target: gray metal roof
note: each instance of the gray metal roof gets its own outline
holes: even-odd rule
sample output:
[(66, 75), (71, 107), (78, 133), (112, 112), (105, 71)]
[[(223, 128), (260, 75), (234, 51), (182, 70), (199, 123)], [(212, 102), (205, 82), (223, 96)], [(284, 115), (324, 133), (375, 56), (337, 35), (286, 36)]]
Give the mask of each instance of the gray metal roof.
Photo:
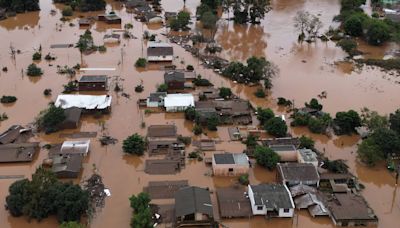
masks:
[(289, 181), (319, 181), (319, 175), (315, 166), (309, 163), (278, 163), (277, 165), (277, 169), (282, 175), (284, 180)]
[(174, 125), (151, 125), (148, 127), (148, 131), (147, 136), (150, 137), (175, 137), (177, 134), (177, 127)]
[(68, 172), (79, 173), (81, 169), (83, 157), (79, 155), (71, 155), (67, 156), (57, 156), (53, 157), (53, 163), (52, 170), (54, 173), (63, 172)]
[(80, 78), (79, 82), (106, 82), (107, 80), (107, 76), (105, 75), (85, 75)]
[(282, 151), (295, 151), (296, 149), (294, 145), (271, 145), (270, 148), (275, 151), (277, 152)]
[(235, 160), (234, 159), (233, 154), (228, 153), (224, 153), (222, 154), (214, 154), (214, 157), (216, 164), (235, 164)]
[(147, 49), (147, 55), (150, 56), (168, 56), (173, 55), (173, 48), (171, 45), (164, 43), (149, 43), (149, 45)]
[(176, 81), (185, 82), (185, 76), (184, 72), (180, 71), (168, 71), (164, 73), (164, 81), (167, 83), (172, 81)]
[(211, 201), (210, 194), (208, 190), (203, 188), (190, 186), (192, 187), (186, 187), (181, 189), (175, 193), (175, 216), (180, 217), (196, 213), (201, 213), (213, 217), (213, 209)]
[(294, 208), (294, 205), (292, 204), (291, 197), (284, 185), (280, 184), (261, 184), (259, 185), (251, 185), (251, 188), (254, 194), (254, 198), (256, 206), (257, 205), (264, 205), (268, 208), (278, 209), (281, 208), (287, 209), (292, 208)]

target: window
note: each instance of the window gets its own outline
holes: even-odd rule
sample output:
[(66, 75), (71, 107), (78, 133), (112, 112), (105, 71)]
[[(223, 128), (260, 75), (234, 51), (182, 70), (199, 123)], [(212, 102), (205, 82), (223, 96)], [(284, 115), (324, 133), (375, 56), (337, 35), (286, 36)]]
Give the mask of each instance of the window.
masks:
[(257, 210), (263, 210), (263, 206), (257, 206)]
[(290, 209), (284, 209), (284, 211), (283, 209), (284, 213), (289, 213)]
[(229, 168), (228, 172), (229, 170), (229, 172), (233, 172), (233, 168)]

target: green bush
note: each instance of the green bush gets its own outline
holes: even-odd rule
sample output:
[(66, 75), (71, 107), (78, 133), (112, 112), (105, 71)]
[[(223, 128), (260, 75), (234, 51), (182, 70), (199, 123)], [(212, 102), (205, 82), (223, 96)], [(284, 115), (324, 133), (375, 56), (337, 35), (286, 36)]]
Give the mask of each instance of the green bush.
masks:
[(245, 185), (247, 186), (249, 183), (249, 176), (248, 174), (244, 174), (240, 176), (238, 180), (240, 184)]
[(73, 14), (73, 9), (69, 6), (65, 6), (62, 11), (62, 16), (65, 17), (72, 16)]
[(260, 88), (258, 89), (257, 90), (254, 94), (256, 97), (261, 98), (265, 98), (266, 96), (266, 95), (263, 89)]
[(41, 60), (42, 56), (40, 52), (35, 52), (32, 57), (32, 60), (37, 61), (37, 60)]
[(55, 132), (59, 130), (59, 125), (64, 121), (66, 117), (64, 111), (61, 107), (57, 107), (53, 105), (55, 104), (50, 104), (50, 106), (45, 110), (40, 113), (38, 118), (36, 122), (37, 125), (40, 130), (44, 130), (46, 134)]
[(137, 60), (135, 64), (135, 67), (142, 67), (142, 68), (146, 67), (147, 63), (147, 60), (144, 58), (141, 58), (137, 59)]
[(43, 72), (41, 68), (37, 67), (37, 65), (33, 63), (29, 65), (27, 69), (27, 75), (30, 76), (34, 76), (32, 77), (39, 76), (43, 75)]
[(193, 132), (195, 135), (199, 135), (202, 134), (203, 131), (201, 126), (197, 124), (193, 127)]
[(300, 143), (299, 148), (304, 148), (313, 150), (314, 148), (315, 143), (313, 139), (303, 135), (299, 138)]
[(122, 148), (125, 153), (134, 154), (139, 156), (144, 154), (145, 146), (145, 142), (142, 136), (141, 136), (136, 133), (126, 138), (123, 142), (123, 146)]
[(3, 95), (0, 100), (0, 103), (13, 103), (17, 101), (17, 98), (14, 96), (5, 96)]
[(106, 46), (102, 45), (103, 46), (98, 46), (98, 51), (102, 53), (106, 52), (107, 50)]
[(355, 55), (356, 54), (357, 46), (357, 42), (351, 39), (343, 39), (338, 42), (337, 41), (337, 46), (341, 47), (343, 50), (351, 56)]
[(381, 45), (385, 42), (390, 39), (390, 31), (391, 33), (389, 26), (384, 22), (378, 19), (373, 18), (369, 20), (368, 24), (366, 27), (367, 31), (366, 33), (366, 37), (369, 43), (373, 45)]
[(158, 92), (167, 92), (168, 88), (168, 85), (166, 84), (162, 84), (158, 86), (157, 91)]
[(230, 98), (232, 96), (232, 92), (230, 88), (222, 87), (220, 88), (219, 89), (219, 96), (223, 98)]

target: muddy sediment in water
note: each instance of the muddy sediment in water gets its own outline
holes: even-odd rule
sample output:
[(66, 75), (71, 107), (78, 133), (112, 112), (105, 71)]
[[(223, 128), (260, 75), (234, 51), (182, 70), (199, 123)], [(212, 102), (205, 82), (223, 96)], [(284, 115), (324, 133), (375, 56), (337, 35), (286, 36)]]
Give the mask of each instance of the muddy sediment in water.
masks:
[[(175, 124), (178, 128), (178, 133), (187, 136), (191, 135), (192, 123), (185, 121), (183, 114), (156, 113), (146, 114), (136, 103), (138, 99), (147, 97), (164, 79), (159, 65), (152, 65), (149, 70), (139, 71), (133, 66), (137, 58), (145, 56), (145, 45), (140, 37), (144, 29), (156, 34), (158, 39), (167, 40), (162, 34), (167, 31), (164, 27), (143, 25), (132, 18), (118, 2), (108, 1), (107, 11), (113, 9), (123, 19), (123, 23), (131, 23), (135, 26), (132, 32), (139, 39), (121, 40), (120, 45), (107, 45), (107, 52), (83, 55), (84, 66), (93, 67), (113, 67), (116, 71), (104, 72), (89, 72), (77, 74), (75, 78), (57, 74), (56, 66), (73, 66), (81, 61), (81, 55), (76, 48), (50, 49), (51, 44), (75, 44), (84, 30), (79, 28), (77, 22), (79, 16), (93, 16), (101, 12), (89, 13), (76, 13), (72, 18), (73, 27), (60, 21), (62, 5), (53, 5), (50, 0), (40, 0), (41, 11), (19, 15), (0, 22), (0, 67), (8, 67), (8, 73), (0, 72), (0, 95), (14, 95), (19, 100), (11, 106), (0, 105), (0, 113), (6, 112), (10, 119), (0, 122), (0, 132), (15, 124), (29, 124), (63, 89), (62, 85), (79, 78), (82, 74), (109, 74), (111, 87), (109, 93), (113, 98), (111, 114), (99, 119), (86, 116), (82, 118), (79, 129), (66, 131), (50, 135), (40, 134), (32, 139), (43, 143), (59, 143), (65, 140), (60, 134), (81, 131), (96, 131), (99, 136), (106, 134), (118, 139), (118, 143), (102, 147), (96, 138), (92, 138), (91, 151), (83, 166), (81, 178), (76, 183), (91, 176), (94, 164), (103, 178), (103, 182), (111, 191), (111, 197), (106, 198), (105, 206), (92, 220), (91, 227), (128, 227), (132, 212), (127, 198), (142, 191), (149, 181), (189, 179), (189, 184), (213, 189), (234, 184), (236, 178), (210, 177), (211, 169), (202, 162), (188, 161), (185, 168), (177, 175), (150, 175), (143, 173), (145, 157), (124, 156), (121, 149), (123, 139), (135, 132), (145, 136), (147, 130), (140, 127), (143, 120), (147, 126), (154, 124)], [(335, 63), (344, 59), (346, 54), (332, 42), (322, 42), (298, 44), (292, 18), (298, 10), (304, 9), (320, 16), (326, 30), (332, 22), (332, 17), (339, 12), (339, 1), (322, 0), (273, 0), (273, 9), (259, 25), (235, 25), (225, 20), (221, 20), (216, 37), (217, 42), (225, 49), (219, 55), (225, 59), (243, 61), (252, 55), (264, 56), (280, 67), (280, 75), (272, 80), (274, 87), (268, 99), (255, 98), (254, 93), (257, 88), (236, 84), (202, 67), (198, 60), (175, 44), (175, 55), (180, 57), (173, 62), (181, 69), (188, 64), (193, 65), (198, 73), (211, 80), (216, 87), (231, 87), (234, 93), (244, 99), (249, 99), (254, 106), (270, 107), (279, 112), (285, 112), (276, 106), (276, 97), (285, 97), (292, 100), (299, 106), (324, 91), (329, 95), (322, 102), (325, 110), (333, 114), (338, 111), (353, 109), (358, 110), (365, 106), (384, 114), (392, 112), (398, 108), (399, 85), (394, 83), (398, 79), (389, 77), (377, 69), (365, 69), (359, 72), (341, 70)], [(304, 128), (293, 128), (289, 131), (294, 135), (308, 135), (316, 139), (316, 147), (332, 159), (346, 159), (353, 172), (366, 187), (363, 194), (380, 219), (379, 227), (395, 227), (396, 219), (400, 212), (400, 203), (393, 178), (382, 165), (372, 169), (363, 166), (356, 161), (356, 145), (360, 140), (357, 136), (329, 137), (311, 134)], [(307, 211), (297, 211), (294, 219), (275, 219), (267, 220), (260, 216), (246, 219), (222, 220), (228, 227), (335, 227), (328, 218), (310, 218)], [(30, 223), (24, 218), (14, 218), (1, 205), (0, 212), (0, 226), (17, 228), (28, 227), (57, 227), (56, 218), (48, 218), (39, 223), (34, 221)], [(28, 178), (47, 156), (47, 151), (43, 149), (31, 164), (0, 164), (0, 175), (23, 175)], [(43, 56), (50, 52), (58, 58), (54, 61), (41, 60), (38, 64), (44, 71), (44, 75), (33, 79), (25, 75), (26, 68), (32, 61), (32, 53), (41, 46)], [(217, 133), (208, 133), (209, 137), (218, 139), (217, 149), (232, 152), (241, 152), (245, 146), (238, 142), (230, 142), (226, 127), (220, 127)], [(102, 36), (124, 26), (111, 26), (101, 22), (97, 22), (90, 26), (96, 46), (103, 44)], [(250, 173), (250, 182), (254, 184), (275, 181), (275, 174), (257, 166)], [(0, 179), (0, 205), (4, 204), (8, 189), (14, 179)], [(165, 11), (176, 11), (183, 8), (183, 1), (162, 0)], [(113, 91), (113, 87), (117, 81), (131, 98), (125, 97)], [(188, 0), (185, 7), (193, 14), (200, 0)], [(21, 51), (13, 61), (10, 57), (10, 45)], [(144, 88), (143, 93), (135, 93), (134, 87), (143, 82)], [(379, 50), (371, 48), (369, 52), (371, 56), (383, 56)], [(42, 92), (49, 87), (53, 94), (46, 98)], [(52, 16), (49, 10), (56, 10), (57, 14)], [(216, 204), (215, 194), (211, 197)], [(186, 152), (190, 152), (195, 148), (191, 147)], [(219, 217), (217, 209), (214, 216)]]

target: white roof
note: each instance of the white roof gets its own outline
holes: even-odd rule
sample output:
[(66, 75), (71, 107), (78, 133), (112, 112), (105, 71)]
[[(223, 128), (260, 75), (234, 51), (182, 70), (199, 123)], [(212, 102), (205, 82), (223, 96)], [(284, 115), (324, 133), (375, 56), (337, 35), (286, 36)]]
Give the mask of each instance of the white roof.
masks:
[(194, 98), (192, 94), (167, 94), (167, 95), (164, 100), (164, 106), (167, 107), (174, 107), (181, 106), (185, 107), (192, 106), (194, 107)]
[(148, 42), (148, 47), (172, 47), (172, 45), (168, 43), (160, 42)]
[(64, 141), (64, 142), (61, 147), (60, 153), (63, 154), (84, 154), (86, 155), (88, 153), (90, 144), (90, 140), (83, 140), (81, 141)]
[(90, 95), (59, 95), (55, 103), (55, 106), (58, 107), (65, 109), (73, 107), (88, 109), (104, 109), (111, 106), (111, 103), (112, 97), (108, 95), (102, 95), (98, 96)]

